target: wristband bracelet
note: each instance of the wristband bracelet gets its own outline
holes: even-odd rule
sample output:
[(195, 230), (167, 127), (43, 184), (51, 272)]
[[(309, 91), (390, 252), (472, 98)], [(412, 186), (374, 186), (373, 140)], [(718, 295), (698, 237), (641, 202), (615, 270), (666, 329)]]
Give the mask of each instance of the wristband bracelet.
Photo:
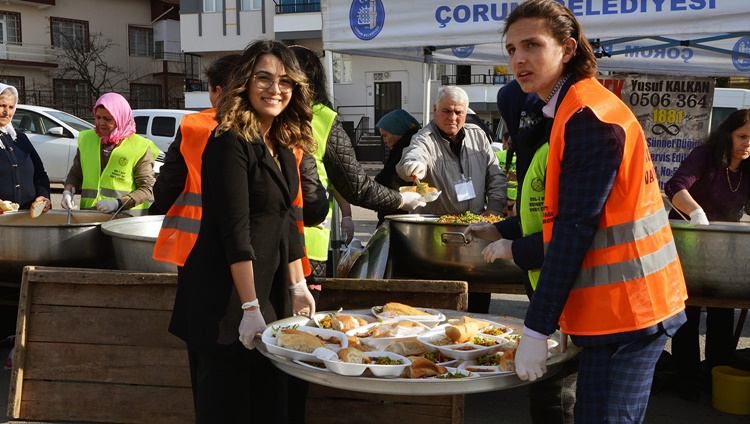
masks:
[(289, 290), (294, 290), (295, 288), (296, 287), (302, 285), (306, 285), (306, 280), (304, 277), (303, 279), (296, 283), (289, 286)]
[(241, 307), (244, 310), (246, 310), (253, 307), (259, 307), (259, 302), (257, 298), (255, 300), (243, 303)]

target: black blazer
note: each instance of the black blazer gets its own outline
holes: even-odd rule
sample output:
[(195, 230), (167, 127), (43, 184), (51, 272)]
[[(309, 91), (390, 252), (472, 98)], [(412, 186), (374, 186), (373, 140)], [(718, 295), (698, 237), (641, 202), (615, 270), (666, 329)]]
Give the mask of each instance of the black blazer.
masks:
[(19, 204), (21, 209), (29, 209), (33, 201), (40, 195), (50, 199), (50, 182), (41, 159), (25, 133), (17, 130), (17, 137), (14, 142), (9, 134), (4, 134), (0, 137), (5, 149), (0, 149), (0, 199), (14, 202)]
[(244, 348), (238, 340), (238, 329), (242, 311), (230, 270), (230, 264), (249, 260), (253, 261), (255, 287), (264, 319), (268, 322), (292, 315), (289, 288), (288, 263), (303, 256), (301, 241), (293, 214), (292, 202), (298, 191), (299, 179), (294, 155), (290, 149), (278, 148), (278, 166), (261, 139), (248, 142), (229, 133), (210, 137), (202, 157), (202, 194), (203, 212), (200, 231), (195, 245), (182, 268), (178, 269), (178, 288), (169, 331), (187, 342), (190, 348), (203, 351), (226, 351), (229, 344), (230, 351), (241, 352)]

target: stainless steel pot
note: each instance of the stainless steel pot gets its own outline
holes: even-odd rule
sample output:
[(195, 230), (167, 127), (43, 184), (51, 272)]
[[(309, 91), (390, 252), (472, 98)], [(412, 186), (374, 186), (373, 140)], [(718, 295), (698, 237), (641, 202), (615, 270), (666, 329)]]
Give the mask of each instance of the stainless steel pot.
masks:
[(52, 210), (36, 218), (31, 218), (29, 211), (7, 212), (0, 216), (0, 273), (2, 281), (14, 281), (19, 280), (25, 265), (98, 268), (114, 268), (113, 248), (110, 239), (100, 231), (99, 225), (111, 218), (111, 214), (103, 214), (96, 211), (72, 211), (70, 224), (66, 223), (68, 215), (65, 210)]
[(390, 226), (390, 253), (394, 275), (404, 277), (463, 280), (468, 281), (481, 281), (503, 283), (515, 283), (523, 281), (523, 272), (511, 259), (499, 259), (490, 264), (484, 261), (482, 251), (490, 242), (482, 240), (471, 243), (467, 242), (463, 234), (468, 224), (445, 224), (436, 222), (439, 217), (435, 215), (408, 214), (387, 216)]
[(102, 232), (111, 237), (118, 269), (145, 272), (170, 273), (177, 273), (176, 265), (155, 260), (152, 255), (156, 240), (163, 221), (164, 215), (154, 215), (125, 218), (102, 224)]
[(689, 295), (693, 296), (750, 299), (750, 223), (734, 223), (726, 222), (704, 226), (696, 226), (680, 220), (670, 220), (671, 227), (688, 288)]

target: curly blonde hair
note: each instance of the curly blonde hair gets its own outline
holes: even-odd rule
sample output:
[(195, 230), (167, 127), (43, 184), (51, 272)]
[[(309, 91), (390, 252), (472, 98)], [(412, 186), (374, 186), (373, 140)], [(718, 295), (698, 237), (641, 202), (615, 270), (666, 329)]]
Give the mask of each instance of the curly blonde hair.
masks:
[(275, 40), (257, 40), (248, 45), (230, 76), (217, 107), (216, 118), (218, 125), (215, 131), (217, 135), (228, 131), (248, 141), (262, 137), (260, 122), (250, 102), (247, 93), (256, 63), (261, 56), (271, 53), (283, 63), (287, 76), (296, 83), (289, 104), (275, 120), (267, 135), (282, 147), (298, 147), (307, 152), (315, 152), (316, 144), (313, 138), (310, 122), (312, 118), (311, 95), (307, 78), (305, 72), (301, 69), (295, 56), (287, 46)]

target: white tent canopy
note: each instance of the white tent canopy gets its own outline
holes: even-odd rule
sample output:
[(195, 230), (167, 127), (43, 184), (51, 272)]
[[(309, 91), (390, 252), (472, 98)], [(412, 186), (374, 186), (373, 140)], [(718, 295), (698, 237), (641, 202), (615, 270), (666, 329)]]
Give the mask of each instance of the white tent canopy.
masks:
[[(564, 0), (565, 4), (577, 15), (589, 40), (600, 46), (598, 52), (603, 53), (600, 65), (602, 70), (664, 72), (675, 74), (715, 76), (750, 76), (750, 2), (746, 0)], [(518, 1), (491, 2), (472, 0), (322, 0), (324, 49), (344, 53), (423, 61), (425, 48), (433, 50), (434, 61), (441, 63), (472, 64), (505, 64), (507, 60), (500, 32), (510, 11), (518, 5)]]

